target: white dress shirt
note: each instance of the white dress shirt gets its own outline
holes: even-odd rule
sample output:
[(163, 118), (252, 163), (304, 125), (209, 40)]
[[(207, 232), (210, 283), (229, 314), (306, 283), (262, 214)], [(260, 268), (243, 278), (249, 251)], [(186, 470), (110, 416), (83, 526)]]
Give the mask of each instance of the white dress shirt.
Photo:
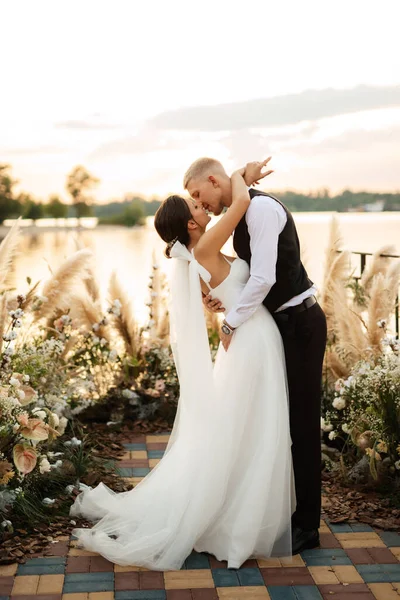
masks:
[[(248, 319), (262, 303), (276, 281), (276, 266), (278, 254), (278, 239), (286, 224), (287, 220), (286, 212), (281, 205), (270, 197), (261, 195), (253, 197), (245, 216), (250, 238), (251, 259), (250, 264), (250, 277), (239, 298), (237, 305), (230, 310), (224, 319), (231, 327), (236, 328)], [(305, 299), (315, 294), (318, 289), (312, 285), (308, 290), (294, 297), (277, 309), (277, 312), (299, 304)]]

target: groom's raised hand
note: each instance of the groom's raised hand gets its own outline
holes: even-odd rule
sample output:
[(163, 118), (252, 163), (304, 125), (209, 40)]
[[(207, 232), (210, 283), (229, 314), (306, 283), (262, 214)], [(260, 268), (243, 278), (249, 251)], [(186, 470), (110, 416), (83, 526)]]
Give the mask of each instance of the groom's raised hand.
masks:
[(255, 161), (247, 163), (245, 169), (244, 178), (247, 185), (249, 187), (255, 184), (258, 184), (261, 179), (266, 177), (272, 173), (273, 173), (273, 170), (268, 170), (262, 173), (262, 169), (268, 164), (272, 157), (268, 157), (268, 158), (261, 162)]

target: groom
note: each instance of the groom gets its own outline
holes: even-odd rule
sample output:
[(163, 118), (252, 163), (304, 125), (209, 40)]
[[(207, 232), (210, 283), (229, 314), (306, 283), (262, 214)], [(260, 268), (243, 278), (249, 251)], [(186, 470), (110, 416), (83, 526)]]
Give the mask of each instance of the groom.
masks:
[[(297, 504), (292, 520), (292, 554), (318, 546), (321, 504), (321, 463), (320, 418), (322, 367), (326, 343), (326, 321), (325, 316), (315, 297), (316, 289), (308, 277), (300, 257), (300, 246), (293, 218), (288, 209), (276, 198), (266, 193), (249, 188), (252, 201), (247, 211), (234, 232), (233, 243), (236, 254), (250, 265), (250, 277), (236, 306), (232, 308), (226, 316), (221, 329), (221, 340), (227, 350), (236, 329), (252, 315), (261, 303), (265, 305), (275, 320), (282, 336), (285, 352), (289, 392), (290, 426)], [(199, 202), (207, 209), (218, 215), (233, 202), (230, 179), (219, 161), (209, 158), (200, 158), (191, 165), (184, 176), (184, 187), (195, 201)], [(246, 166), (245, 179), (248, 186), (267, 175), (260, 170), (267, 164), (268, 160), (261, 163), (250, 163)], [(213, 311), (221, 312), (220, 303), (207, 297), (205, 304)]]

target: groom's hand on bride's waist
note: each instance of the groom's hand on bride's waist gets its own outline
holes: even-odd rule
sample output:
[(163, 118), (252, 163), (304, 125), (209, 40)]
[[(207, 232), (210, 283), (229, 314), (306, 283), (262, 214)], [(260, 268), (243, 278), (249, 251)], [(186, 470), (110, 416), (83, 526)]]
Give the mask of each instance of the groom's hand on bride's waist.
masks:
[(218, 299), (212, 298), (209, 294), (207, 295), (203, 294), (203, 303), (206, 309), (211, 312), (216, 313), (224, 312), (226, 310), (225, 309), (222, 304)]

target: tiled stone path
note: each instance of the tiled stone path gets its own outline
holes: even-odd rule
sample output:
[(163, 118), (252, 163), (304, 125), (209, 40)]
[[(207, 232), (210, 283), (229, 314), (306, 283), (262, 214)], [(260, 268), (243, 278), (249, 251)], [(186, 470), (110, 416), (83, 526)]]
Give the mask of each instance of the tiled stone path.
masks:
[[(75, 541), (66, 536), (60, 538), (50, 548), (51, 555), (30, 559), (25, 564), (0, 567), (0, 600), (57, 600), (219, 600), (263, 599), (280, 600), (319, 600), (323, 599), (346, 600), (400, 600), (400, 534), (389, 532), (379, 532), (364, 524), (334, 525), (321, 520), (321, 547), (296, 556), (290, 565), (285, 559), (249, 560), (239, 570), (227, 569), (226, 563), (217, 561), (212, 555), (192, 553), (180, 571), (157, 572), (133, 566), (123, 567), (112, 564), (100, 556), (77, 548)], [(123, 476), (128, 477), (134, 486), (161, 459), (169, 434), (162, 435), (134, 436), (125, 443), (126, 454), (117, 466)]]

